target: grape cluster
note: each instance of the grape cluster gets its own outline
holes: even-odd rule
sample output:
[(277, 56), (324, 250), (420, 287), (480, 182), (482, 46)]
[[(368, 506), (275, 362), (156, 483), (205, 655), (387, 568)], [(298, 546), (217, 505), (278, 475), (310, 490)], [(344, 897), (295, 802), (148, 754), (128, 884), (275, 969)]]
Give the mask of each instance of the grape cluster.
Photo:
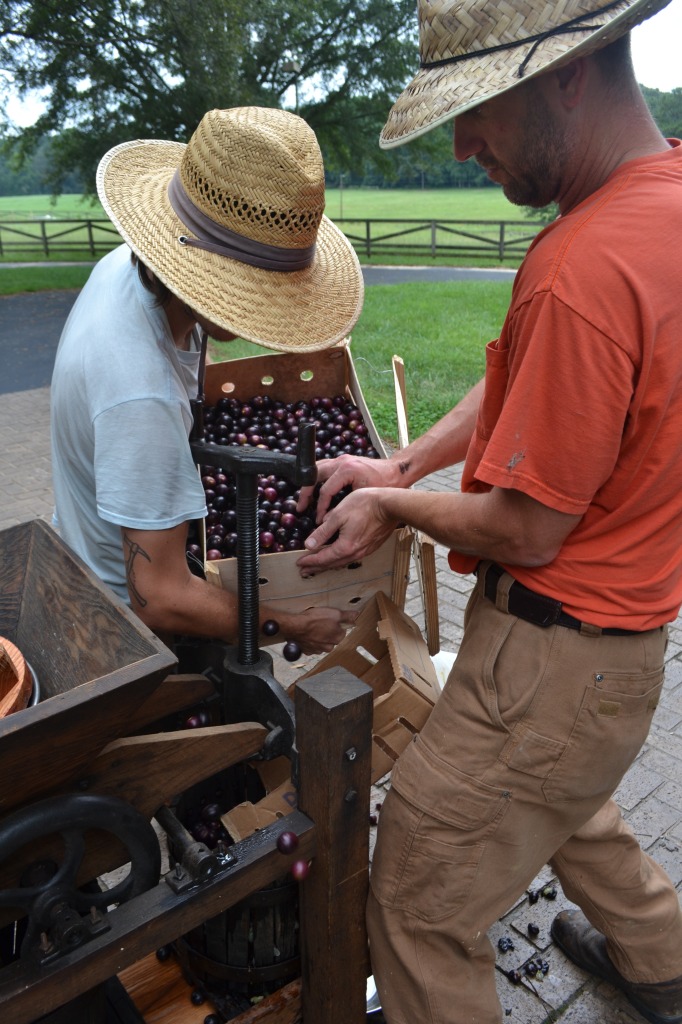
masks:
[[(257, 395), (246, 401), (225, 397), (204, 410), (204, 441), (225, 445), (249, 445), (271, 451), (295, 455), (300, 423), (311, 422), (316, 424), (315, 460), (330, 459), (344, 453), (372, 458), (380, 457), (372, 443), (360, 410), (351, 400), (342, 395), (285, 403), (264, 395)], [(296, 512), (299, 489), (288, 480), (271, 475), (258, 478), (258, 496), (259, 550), (261, 554), (303, 550), (305, 540), (315, 527), (315, 508), (314, 501), (301, 515)], [(201, 471), (208, 512), (206, 520), (206, 560), (215, 560), (235, 556), (237, 551), (236, 483), (233, 476), (214, 466), (203, 465)], [(189, 545), (189, 552), (201, 558), (200, 546), (194, 543)], [(345, 494), (340, 491), (337, 500)]]
[(194, 806), (188, 809), (186, 817), (185, 826), (194, 839), (212, 850), (216, 849), (220, 843), (230, 847), (233, 841), (222, 822), (221, 817), (223, 810), (220, 790), (209, 798), (203, 797), (198, 806)]

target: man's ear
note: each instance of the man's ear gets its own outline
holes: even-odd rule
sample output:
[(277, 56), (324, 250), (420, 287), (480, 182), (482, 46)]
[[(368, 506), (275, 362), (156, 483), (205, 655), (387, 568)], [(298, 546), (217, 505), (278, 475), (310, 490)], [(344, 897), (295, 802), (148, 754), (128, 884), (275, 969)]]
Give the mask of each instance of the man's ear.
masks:
[(579, 57), (554, 72), (558, 86), (558, 98), (567, 111), (575, 108), (584, 96), (588, 75), (588, 58)]

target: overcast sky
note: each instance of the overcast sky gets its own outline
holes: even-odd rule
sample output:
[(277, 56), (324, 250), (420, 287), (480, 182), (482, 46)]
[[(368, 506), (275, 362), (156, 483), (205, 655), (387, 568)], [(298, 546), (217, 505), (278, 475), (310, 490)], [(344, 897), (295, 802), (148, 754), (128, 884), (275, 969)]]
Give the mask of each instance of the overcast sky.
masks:
[[(668, 6), (654, 16), (632, 30), (633, 61), (638, 82), (643, 85), (665, 91), (669, 91), (682, 86), (682, 62), (680, 58), (680, 45), (682, 41), (682, 0), (671, 0)], [(23, 103), (13, 99), (8, 107), (9, 114), (20, 126), (31, 125), (37, 116), (39, 107), (30, 100)]]
[(680, 59), (680, 44), (682, 40), (682, 0), (671, 0), (669, 5), (651, 18), (634, 28), (632, 32), (632, 44), (633, 60), (638, 82), (642, 85), (668, 92), (682, 86), (682, 63)]

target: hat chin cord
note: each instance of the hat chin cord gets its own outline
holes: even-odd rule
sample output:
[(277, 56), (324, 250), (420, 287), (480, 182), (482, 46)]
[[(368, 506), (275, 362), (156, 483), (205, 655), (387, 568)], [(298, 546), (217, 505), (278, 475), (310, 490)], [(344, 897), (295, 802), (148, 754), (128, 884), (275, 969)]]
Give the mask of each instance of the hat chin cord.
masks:
[(182, 184), (177, 168), (168, 186), (168, 197), (175, 214), (196, 237), (183, 234), (177, 237), (180, 245), (198, 248), (263, 269), (288, 272), (307, 268), (314, 262), (315, 243), (305, 248), (297, 249), (280, 247), (262, 243), (232, 231), (217, 223), (203, 213), (189, 197)]
[(579, 15), (562, 25), (557, 26), (544, 32), (515, 41), (477, 50), (432, 62), (422, 62), (419, 67), (423, 70), (436, 68), (461, 62), (474, 57), (480, 57), (530, 44), (531, 48), (516, 72), (516, 77), (523, 78), (528, 64), (540, 44), (553, 36), (568, 34), (580, 31), (595, 31), (604, 26), (598, 25), (585, 25), (579, 24), (622, 4), (622, 0), (614, 0), (595, 11), (588, 14)]

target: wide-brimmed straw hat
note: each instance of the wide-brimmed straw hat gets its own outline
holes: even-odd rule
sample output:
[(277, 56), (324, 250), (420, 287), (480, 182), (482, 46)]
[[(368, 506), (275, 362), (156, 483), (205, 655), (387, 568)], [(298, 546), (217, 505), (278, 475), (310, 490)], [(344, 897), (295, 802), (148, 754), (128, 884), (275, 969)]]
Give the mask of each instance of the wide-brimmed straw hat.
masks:
[(114, 147), (100, 161), (96, 183), (103, 207), (128, 245), (171, 291), (207, 320), (237, 335), (278, 350), (295, 351), (324, 349), (346, 337), (360, 315), (363, 298), (362, 271), (350, 242), (323, 213), (325, 200), (323, 161), (314, 132), (301, 117), (279, 109), (248, 107), (208, 111), (187, 145), (159, 140), (137, 140)]
[(671, 0), (623, 0), (607, 3), (594, 0), (439, 0), (418, 0), (418, 9), (421, 69), (393, 106), (380, 136), (380, 147), (388, 149), (424, 134), (432, 128), (537, 75), (579, 56), (585, 56), (607, 45), (666, 6)]

